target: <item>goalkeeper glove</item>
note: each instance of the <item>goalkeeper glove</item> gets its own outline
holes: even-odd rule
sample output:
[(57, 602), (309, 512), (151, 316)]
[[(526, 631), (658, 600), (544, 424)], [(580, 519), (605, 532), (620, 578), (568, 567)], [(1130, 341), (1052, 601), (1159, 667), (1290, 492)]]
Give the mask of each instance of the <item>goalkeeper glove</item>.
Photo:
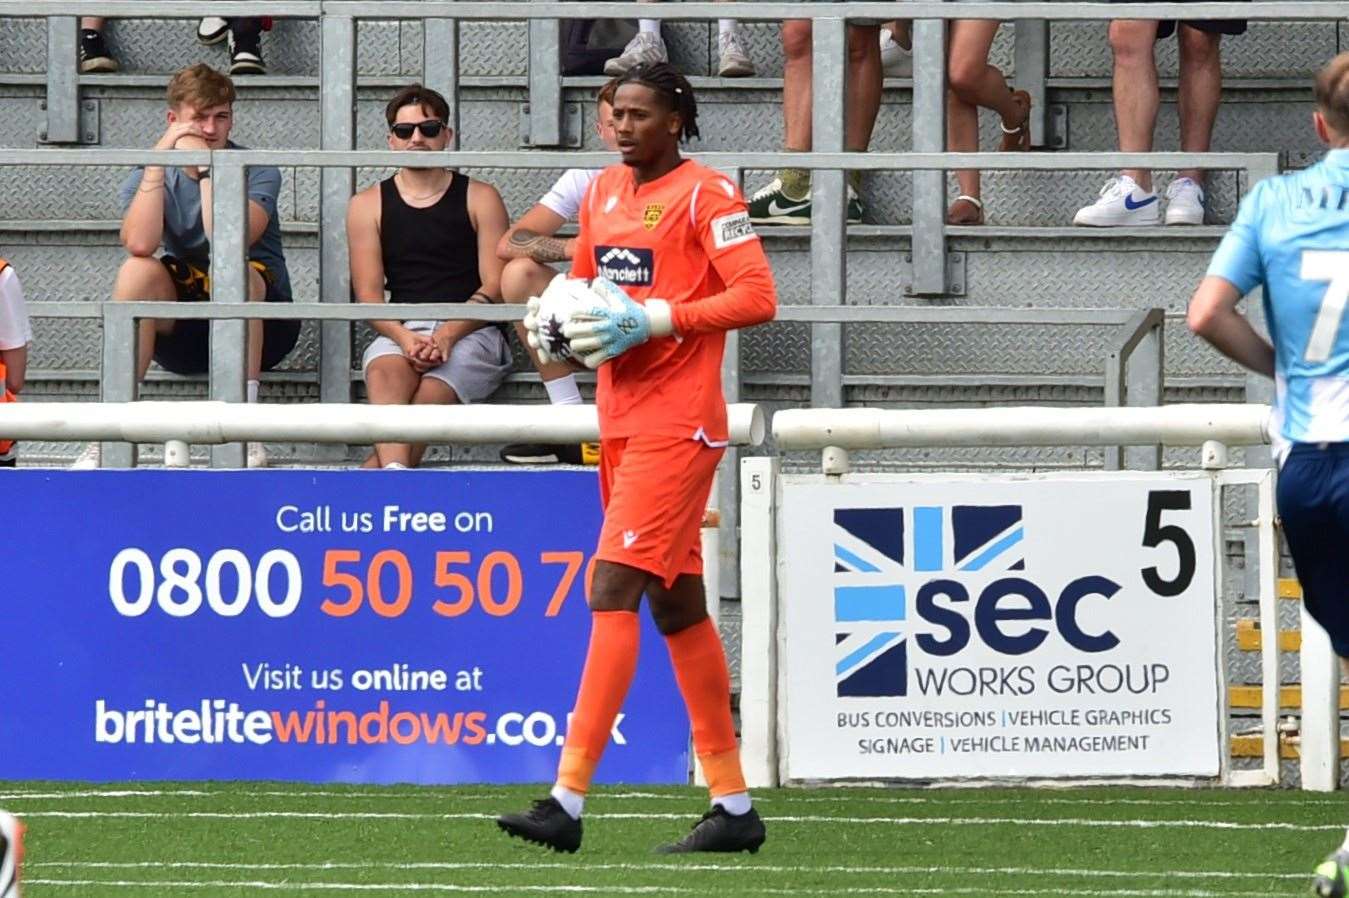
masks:
[(591, 283), (594, 301), (573, 311), (563, 329), (573, 352), (588, 368), (595, 369), (605, 362), (652, 338), (668, 336), (674, 333), (671, 306), (665, 299), (649, 299), (643, 304), (635, 302), (617, 285), (603, 278), (596, 278)]

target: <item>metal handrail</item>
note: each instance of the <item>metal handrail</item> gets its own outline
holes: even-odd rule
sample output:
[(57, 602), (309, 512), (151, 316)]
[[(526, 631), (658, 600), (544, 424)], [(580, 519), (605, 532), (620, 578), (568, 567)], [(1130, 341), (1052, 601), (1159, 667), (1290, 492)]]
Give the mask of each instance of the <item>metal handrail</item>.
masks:
[[(794, 2), (688, 2), (642, 10), (643, 17), (667, 20), (704, 20), (731, 17), (746, 21), (772, 22), (803, 18), (865, 18), (886, 21), (898, 15), (914, 19), (1054, 19), (1058, 20), (1189, 19), (1305, 20), (1342, 18), (1344, 7), (1338, 0), (1255, 0), (1249, 3), (1213, 2), (1189, 3), (1085, 3), (1068, 0), (1028, 2), (966, 2), (951, 4), (929, 0), (912, 0), (897, 8), (894, 2), (819, 3), (806, 8)], [(623, 18), (633, 14), (630, 3), (607, 0), (586, 3), (479, 0), (470, 3), (441, 0), (282, 0), (214, 0), (210, 10), (223, 16), (270, 16), (286, 18), (348, 17), (362, 19), (538, 20), (599, 17)], [(198, 18), (203, 12), (198, 0), (0, 0), (0, 16), (105, 16), (115, 18)]]

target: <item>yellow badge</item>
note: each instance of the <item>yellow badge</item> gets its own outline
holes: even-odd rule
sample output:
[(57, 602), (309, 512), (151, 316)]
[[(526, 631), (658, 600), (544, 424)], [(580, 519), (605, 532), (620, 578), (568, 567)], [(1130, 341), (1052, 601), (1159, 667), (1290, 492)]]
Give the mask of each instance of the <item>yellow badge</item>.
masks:
[(647, 205), (644, 210), (643, 217), (644, 228), (649, 231), (654, 229), (659, 222), (663, 214), (664, 208), (664, 204), (653, 203)]

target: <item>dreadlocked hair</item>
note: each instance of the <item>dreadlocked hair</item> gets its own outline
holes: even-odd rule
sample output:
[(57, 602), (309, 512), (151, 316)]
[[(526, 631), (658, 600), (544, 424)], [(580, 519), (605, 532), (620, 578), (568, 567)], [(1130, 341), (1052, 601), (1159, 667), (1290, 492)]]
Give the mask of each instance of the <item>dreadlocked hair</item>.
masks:
[(671, 109), (680, 115), (682, 124), (681, 141), (700, 137), (697, 121), (697, 105), (691, 85), (682, 73), (668, 63), (638, 64), (615, 79), (615, 84), (637, 83), (653, 89), (663, 97)]

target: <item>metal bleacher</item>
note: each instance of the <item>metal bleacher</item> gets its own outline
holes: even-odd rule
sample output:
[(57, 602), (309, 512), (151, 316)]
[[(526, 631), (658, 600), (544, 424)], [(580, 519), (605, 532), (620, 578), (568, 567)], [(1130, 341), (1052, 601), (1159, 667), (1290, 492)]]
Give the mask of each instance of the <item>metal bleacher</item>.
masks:
[[(667, 2), (642, 7), (642, 15), (662, 18), (672, 61), (690, 74), (698, 94), (703, 140), (689, 149), (743, 178), (748, 193), (781, 163), (781, 51), (775, 21), (806, 12), (815, 20), (815, 157), (815, 221), (811, 228), (762, 228), (784, 307), (779, 321), (733, 340), (727, 391), (771, 410), (802, 405), (1144, 404), (1265, 398), (1260, 387), (1185, 331), (1184, 307), (1241, 195), (1255, 179), (1312, 161), (1320, 151), (1308, 122), (1311, 72), (1349, 44), (1343, 3), (1321, 1), (1175, 4), (916, 2), (833, 4)], [(560, 76), (557, 16), (632, 16), (632, 3), (461, 0), (256, 0), (204, 3), (183, 0), (0, 0), (0, 253), (19, 270), (35, 320), (27, 399), (48, 400), (129, 398), (129, 371), (109, 372), (103, 308), (118, 262), (116, 186), (163, 127), (163, 86), (172, 70), (200, 59), (225, 68), (224, 50), (196, 45), (191, 21), (201, 14), (272, 14), (278, 23), (263, 43), (271, 75), (240, 78), (234, 138), (257, 150), (286, 151), (280, 212), (296, 302), (316, 305), (295, 353), (263, 382), (264, 402), (344, 400), (362, 391), (353, 365), (370, 334), (363, 324), (322, 316), (321, 304), (348, 302), (343, 214), (350, 193), (382, 177), (397, 160), (369, 152), (384, 146), (382, 108), (394, 87), (420, 80), (452, 98), (464, 170), (499, 187), (513, 216), (522, 213), (549, 187), (558, 166), (601, 164), (593, 132), (593, 91), (603, 79)], [(1162, 96), (1155, 155), (1145, 160), (1116, 154), (1105, 21), (1112, 17), (1173, 18), (1247, 17), (1249, 33), (1224, 40), (1225, 96), (1210, 155), (1177, 155), (1174, 40), (1158, 46)], [(944, 18), (1005, 18), (991, 60), (1036, 98), (1032, 140), (1044, 152), (1015, 156), (942, 154)], [(1200, 228), (1072, 229), (1072, 212), (1092, 199), (1105, 176), (1130, 158), (1165, 171), (1193, 163), (1209, 167), (1209, 222)], [(841, 155), (844, 17), (915, 18), (914, 79), (889, 79), (869, 155)], [(1193, 452), (1057, 447), (1038, 449), (892, 450), (858, 457), (858, 466), (917, 469), (1148, 467), (1193, 461)], [(108, 37), (123, 70), (115, 75), (76, 75), (75, 15), (110, 15)], [(944, 227), (941, 217), (960, 166), (986, 168), (987, 227)], [(153, 372), (142, 396), (236, 398), (243, 353), (235, 351), (212, 382)], [(739, 16), (760, 76), (736, 81), (715, 78), (716, 17)], [(864, 168), (865, 224), (844, 228), (842, 169)], [(1244, 650), (1239, 630), (1227, 652), (1229, 683), (1257, 682), (1260, 663)], [(543, 401), (521, 351), (518, 372), (497, 396), (501, 401)], [(25, 462), (58, 462), (76, 450), (70, 443), (25, 444)], [(278, 460), (344, 462), (310, 445), (272, 447)], [(220, 259), (217, 301), (228, 301), (241, 260)], [(433, 459), (483, 460), (486, 450), (442, 447)], [(217, 235), (243, 209), (217, 201)], [(1240, 569), (1242, 535), (1234, 532), (1228, 564)], [(1238, 617), (1246, 598), (1224, 596), (1225, 615)], [(985, 113), (983, 146), (993, 146), (998, 124)], [(216, 324), (218, 335), (242, 334), (232, 321)], [(733, 494), (719, 503), (733, 524)], [(1296, 667), (1284, 668), (1282, 682), (1295, 683)]]

